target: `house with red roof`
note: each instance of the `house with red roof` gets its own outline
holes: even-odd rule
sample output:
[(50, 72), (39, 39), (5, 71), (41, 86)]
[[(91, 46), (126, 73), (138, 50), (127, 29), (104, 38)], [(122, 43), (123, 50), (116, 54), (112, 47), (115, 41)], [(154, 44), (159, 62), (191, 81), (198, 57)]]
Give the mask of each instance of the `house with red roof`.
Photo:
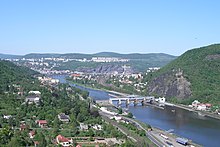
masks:
[(36, 123), (40, 126), (38, 127), (45, 128), (46, 128), (48, 123), (47, 120), (37, 120)]
[(34, 147), (38, 147), (39, 143), (38, 141), (34, 141)]
[(25, 131), (23, 130), (29, 129), (29, 126), (24, 123), (20, 124), (20, 126), (19, 130), (21, 131)]
[(32, 140), (33, 139), (35, 135), (35, 131), (33, 130), (29, 132), (29, 136)]
[(67, 138), (61, 135), (58, 135), (56, 138), (56, 142), (57, 144), (62, 146), (63, 147), (73, 147), (73, 142), (72, 138)]

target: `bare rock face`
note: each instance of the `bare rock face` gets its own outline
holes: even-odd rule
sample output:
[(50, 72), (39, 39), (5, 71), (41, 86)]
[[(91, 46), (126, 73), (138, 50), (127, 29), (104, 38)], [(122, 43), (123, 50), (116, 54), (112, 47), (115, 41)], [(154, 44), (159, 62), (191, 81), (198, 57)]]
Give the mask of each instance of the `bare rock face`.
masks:
[(148, 86), (148, 90), (149, 94), (158, 94), (156, 95), (167, 97), (167, 98), (172, 97), (182, 98), (187, 98), (191, 96), (192, 94), (192, 92), (190, 88), (191, 83), (187, 81), (187, 79), (183, 76), (183, 72), (180, 70), (174, 70), (170, 72), (163, 74), (160, 76), (154, 79)]
[(125, 70), (121, 65), (109, 64), (102, 64), (95, 68), (78, 68), (77, 70), (81, 72), (88, 73), (93, 73), (106, 74), (110, 74), (117, 73), (115, 72), (122, 74), (120, 73), (126, 72), (130, 73), (134, 73), (135, 70), (131, 69), (133, 68), (127, 69), (125, 72)]

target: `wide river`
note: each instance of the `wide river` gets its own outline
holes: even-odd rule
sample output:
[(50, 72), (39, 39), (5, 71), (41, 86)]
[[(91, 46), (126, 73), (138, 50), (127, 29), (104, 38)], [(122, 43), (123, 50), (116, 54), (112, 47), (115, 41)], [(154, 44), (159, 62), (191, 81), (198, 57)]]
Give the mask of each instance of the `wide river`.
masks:
[[(182, 137), (189, 138), (187, 139), (193, 140), (193, 142), (200, 144), (207, 147), (220, 147), (220, 120), (218, 120), (207, 117), (200, 116), (196, 113), (177, 108), (169, 107), (168, 106), (163, 109), (154, 108), (146, 106), (135, 106), (135, 107), (131, 105), (127, 109), (134, 115), (136, 119), (151, 125), (151, 126), (159, 128), (164, 130), (168, 130), (173, 129), (173, 133), (174, 133)], [(89, 92), (89, 96), (93, 98), (94, 100), (98, 100), (102, 99), (103, 100), (108, 99), (110, 98), (109, 93), (101, 90), (96, 90), (80, 86), (73, 84), (69, 85), (74, 86), (83, 90), (85, 90)], [(66, 83), (65, 76), (61, 75), (54, 75), (53, 78), (59, 79), (61, 83)], [(175, 112), (171, 111), (175, 109)]]

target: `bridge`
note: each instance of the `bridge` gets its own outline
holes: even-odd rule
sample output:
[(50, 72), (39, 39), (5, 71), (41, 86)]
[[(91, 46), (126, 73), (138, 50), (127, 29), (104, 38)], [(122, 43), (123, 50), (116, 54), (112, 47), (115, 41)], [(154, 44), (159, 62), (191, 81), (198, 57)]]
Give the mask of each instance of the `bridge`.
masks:
[(137, 103), (143, 103), (141, 104), (145, 103), (149, 103), (153, 101), (154, 101), (154, 97), (152, 96), (145, 97), (141, 96), (134, 95), (130, 95), (130, 96), (123, 97), (119, 97), (109, 98), (109, 103), (112, 104), (113, 104), (113, 101), (117, 101), (117, 104), (120, 105), (121, 105), (123, 101), (126, 105), (128, 105), (133, 102), (135, 106)]

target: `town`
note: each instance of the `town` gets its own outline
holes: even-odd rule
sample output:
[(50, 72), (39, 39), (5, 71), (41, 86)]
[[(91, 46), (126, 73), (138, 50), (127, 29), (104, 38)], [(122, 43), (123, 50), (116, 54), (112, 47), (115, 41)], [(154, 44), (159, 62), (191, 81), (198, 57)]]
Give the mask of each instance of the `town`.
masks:
[[(63, 146), (115, 146), (135, 146), (137, 143), (142, 146), (151, 145), (163, 146), (163, 144), (172, 144), (176, 145), (175, 137), (170, 134), (166, 133), (170, 140), (165, 139), (159, 134), (165, 134), (165, 132), (152, 127), (149, 125), (140, 123), (133, 119), (133, 114), (120, 108), (121, 100), (116, 107), (110, 101), (103, 105), (101, 101), (92, 100), (87, 91), (83, 91), (70, 85), (61, 83), (59, 79), (54, 78), (49, 74), (45, 75), (41, 74), (32, 79), (29, 77), (26, 79), (28, 84), (17, 81), (8, 86), (10, 88), (2, 95), (7, 95), (8, 94), (16, 98), (2, 101), (2, 105), (8, 103), (6, 108), (1, 110), (2, 118), (2, 129), (16, 135), (11, 139), (15, 141), (10, 143), (10, 140), (5, 140), (5, 143), (16, 145), (21, 144), (19, 145), (50, 146), (58, 145)], [(90, 75), (72, 71), (66, 79), (75, 80), (81, 80), (96, 81), (95, 77), (99, 75)], [(143, 79), (142, 74), (138, 73), (138, 74), (109, 75), (113, 78), (121, 78), (120, 82), (124, 84), (135, 84), (132, 82), (123, 82), (133, 79)], [(150, 97), (145, 104), (149, 103), (150, 105), (155, 104), (155, 107), (162, 108), (160, 104), (167, 104), (165, 98), (158, 98)], [(151, 68), (148, 72), (153, 72), (159, 68)], [(188, 144), (193, 145), (193, 143), (187, 140), (184, 144)], [(111, 101), (115, 101), (117, 96), (113, 94), (110, 95), (115, 97)], [(133, 101), (138, 103), (136, 96), (133, 96), (135, 101)], [(130, 95), (129, 101), (132, 102), (132, 99)], [(18, 138), (19, 134), (24, 138)], [(15, 103), (16, 107), (10, 104)], [(35, 69), (35, 71), (39, 71), (39, 69)], [(15, 112), (19, 109), (19, 113)]]

